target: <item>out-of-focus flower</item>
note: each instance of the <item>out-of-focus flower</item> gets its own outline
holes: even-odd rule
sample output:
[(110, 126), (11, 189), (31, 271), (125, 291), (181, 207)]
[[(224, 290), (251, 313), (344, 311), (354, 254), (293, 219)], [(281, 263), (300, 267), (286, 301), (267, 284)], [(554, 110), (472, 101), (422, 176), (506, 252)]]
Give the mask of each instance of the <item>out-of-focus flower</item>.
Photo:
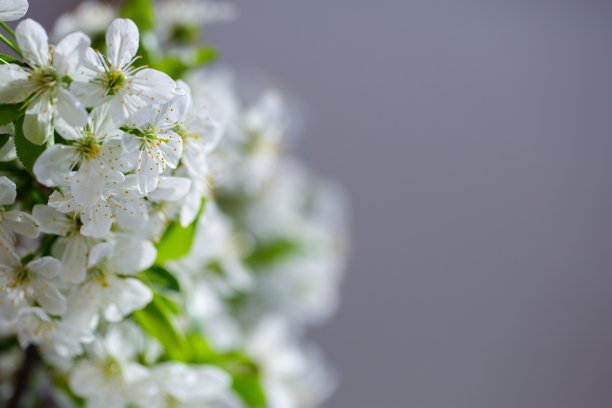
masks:
[(27, 0), (0, 0), (0, 21), (12, 21), (17, 20), (21, 18), (28, 12), (29, 5)]

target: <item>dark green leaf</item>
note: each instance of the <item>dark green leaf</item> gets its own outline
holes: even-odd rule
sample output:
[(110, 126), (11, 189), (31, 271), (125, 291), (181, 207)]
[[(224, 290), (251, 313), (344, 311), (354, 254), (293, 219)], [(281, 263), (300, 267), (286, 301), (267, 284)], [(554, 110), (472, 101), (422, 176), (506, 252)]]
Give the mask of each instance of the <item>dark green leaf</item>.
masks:
[(157, 255), (156, 264), (160, 265), (168, 261), (182, 258), (190, 252), (195, 236), (198, 220), (205, 207), (205, 200), (203, 200), (199, 213), (194, 222), (187, 227), (183, 227), (180, 223), (175, 221), (170, 224), (160, 242), (158, 243), (157, 248), (158, 253)]
[(135, 319), (145, 332), (159, 341), (168, 357), (173, 360), (186, 362), (190, 360), (189, 345), (183, 335), (179, 333), (172, 319), (172, 313), (168, 308), (164, 301), (156, 293), (151, 303), (141, 310), (134, 312)]
[(21, 116), (15, 123), (15, 137), (14, 141), (17, 154), (19, 160), (28, 172), (32, 173), (34, 164), (37, 158), (45, 151), (45, 145), (36, 145), (27, 140), (24, 135), (22, 127), (23, 125), (23, 119)]
[(122, 17), (131, 19), (138, 27), (141, 32), (153, 29), (155, 22), (155, 15), (154, 0), (127, 0), (121, 8), (120, 13)]
[(11, 136), (7, 134), (0, 134), (0, 149), (9, 141)]
[(143, 274), (149, 282), (157, 287), (173, 291), (180, 291), (180, 286), (179, 282), (173, 274), (169, 272), (166, 268), (156, 265), (147, 270), (143, 272)]
[(23, 112), (21, 108), (21, 104), (0, 104), (0, 125), (6, 125), (13, 122), (23, 114)]

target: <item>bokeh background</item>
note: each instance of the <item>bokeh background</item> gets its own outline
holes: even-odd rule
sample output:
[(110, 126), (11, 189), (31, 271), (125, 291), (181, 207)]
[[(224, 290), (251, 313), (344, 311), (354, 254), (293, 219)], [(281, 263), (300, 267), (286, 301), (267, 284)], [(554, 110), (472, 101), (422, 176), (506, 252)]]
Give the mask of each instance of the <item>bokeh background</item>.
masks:
[[(353, 206), (353, 250), (341, 308), (335, 320), (313, 333), (342, 373), (343, 383), (328, 408), (610, 408), (612, 402), (612, 2), (605, 0), (247, 0), (234, 2), (243, 10), (238, 24), (211, 28), (206, 34), (209, 42), (220, 47), (224, 60), (247, 69), (264, 72), (301, 97), (306, 107), (306, 129), (297, 151), (322, 175), (334, 177), (347, 187)], [(78, 0), (33, 0), (30, 16), (50, 25), (54, 18)]]

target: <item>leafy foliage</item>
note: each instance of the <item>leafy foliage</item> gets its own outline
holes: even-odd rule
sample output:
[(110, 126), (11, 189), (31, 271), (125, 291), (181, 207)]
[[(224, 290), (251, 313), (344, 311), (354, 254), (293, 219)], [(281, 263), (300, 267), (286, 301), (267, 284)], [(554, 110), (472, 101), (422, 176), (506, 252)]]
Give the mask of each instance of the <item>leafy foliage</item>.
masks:
[(168, 227), (162, 239), (157, 246), (157, 251), (158, 253), (156, 263), (158, 266), (168, 261), (179, 259), (189, 254), (195, 237), (198, 220), (204, 210), (207, 201), (204, 199), (201, 205), (200, 211), (194, 222), (185, 228), (177, 221), (172, 222)]
[(138, 27), (140, 31), (148, 31), (154, 29), (155, 19), (155, 15), (154, 0), (127, 0), (121, 8), (120, 13), (122, 17), (131, 19)]
[(20, 104), (0, 104), (0, 125), (6, 125), (13, 122), (21, 116), (23, 115), (23, 111)]

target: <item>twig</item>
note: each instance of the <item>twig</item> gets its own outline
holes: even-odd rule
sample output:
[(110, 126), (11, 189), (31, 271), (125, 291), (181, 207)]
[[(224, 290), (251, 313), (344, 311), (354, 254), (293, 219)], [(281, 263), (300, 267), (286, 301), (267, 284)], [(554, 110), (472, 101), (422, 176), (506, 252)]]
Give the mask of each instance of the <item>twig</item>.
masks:
[(21, 400), (27, 389), (29, 381), (40, 360), (38, 352), (35, 346), (29, 346), (26, 350), (23, 364), (20, 370), (16, 374), (13, 394), (10, 400), (9, 400), (7, 408), (19, 408)]

